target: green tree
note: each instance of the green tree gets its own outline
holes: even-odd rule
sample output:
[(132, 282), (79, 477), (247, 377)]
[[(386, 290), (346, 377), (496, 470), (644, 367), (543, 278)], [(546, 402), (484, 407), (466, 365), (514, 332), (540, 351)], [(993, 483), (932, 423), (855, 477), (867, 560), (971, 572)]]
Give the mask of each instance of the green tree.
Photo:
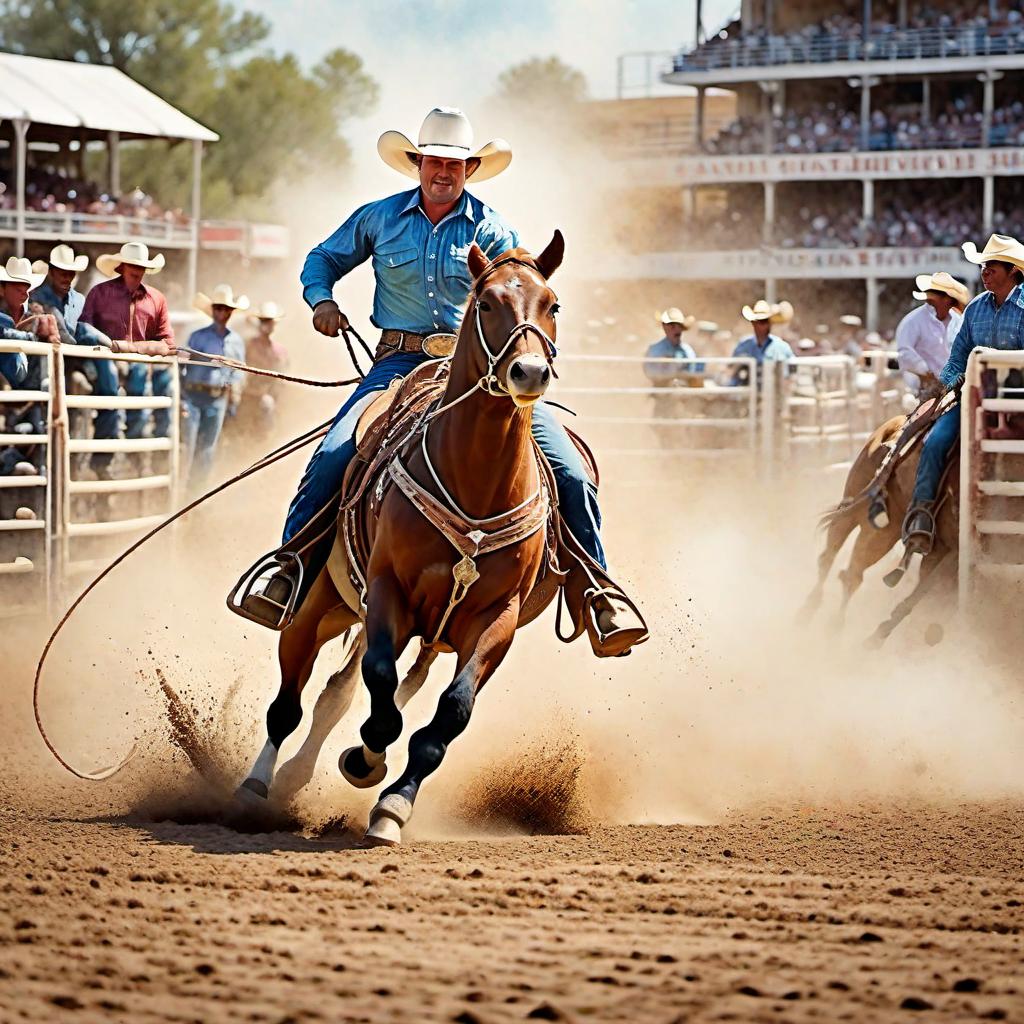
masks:
[(587, 83), (584, 75), (553, 55), (547, 58), (533, 58), (510, 67), (500, 74), (497, 81), (498, 88), (493, 100), (498, 104), (527, 111), (562, 110), (575, 107), (587, 99)]
[[(221, 141), (209, 147), (204, 164), (204, 212), (211, 216), (240, 215), (259, 203), (275, 182), (322, 160), (337, 168), (349, 155), (341, 131), (344, 120), (374, 107), (379, 90), (357, 56), (341, 49), (331, 52), (307, 75), (292, 55), (275, 56), (265, 46), (270, 26), (260, 15), (239, 11), (222, 0), (156, 0), (152, 3), (125, 4), (124, 0), (0, 0), (0, 49), (37, 56), (113, 65), (221, 135)], [(122, 181), (126, 189), (139, 185), (166, 206), (187, 206), (191, 156), (186, 145), (125, 145), (122, 160)]]

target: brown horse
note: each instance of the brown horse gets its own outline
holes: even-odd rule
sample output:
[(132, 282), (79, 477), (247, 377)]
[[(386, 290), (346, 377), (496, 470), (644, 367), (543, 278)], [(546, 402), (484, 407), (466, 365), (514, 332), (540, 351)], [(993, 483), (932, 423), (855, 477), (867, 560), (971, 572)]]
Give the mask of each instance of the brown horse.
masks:
[[(371, 811), (368, 839), (397, 844), (423, 780), (439, 767), (449, 745), (467, 726), (476, 696), (509, 651), (526, 600), (544, 563), (548, 491), (541, 474), (531, 434), (532, 406), (549, 387), (557, 300), (546, 281), (561, 263), (565, 245), (559, 232), (538, 258), (516, 249), (490, 262), (474, 243), (467, 256), (473, 283), (440, 406), (388, 471), (395, 484), (385, 491), (376, 519), (368, 522), (370, 553), (365, 580), (365, 651), (360, 665), (372, 708), (361, 729), (362, 744), (343, 753), (339, 767), (348, 781), (361, 788), (376, 785), (386, 775), (385, 751), (402, 734), (401, 706), (410, 689), (399, 685), (396, 663), (413, 637), (423, 637), (426, 645), (418, 661), (419, 683), (438, 649), (458, 655), (454, 680), (441, 696), (433, 719), (410, 738), (408, 766)], [(319, 574), (291, 624), (280, 635), (281, 689), (267, 714), (268, 740), (239, 792), (268, 796), (279, 749), (301, 720), (300, 697), (321, 647), (360, 621), (325, 570)], [(408, 495), (410, 487), (424, 493), (459, 522), (477, 527), (462, 533), (476, 543), (475, 559), (455, 546), (463, 541), (433, 524)], [(509, 527), (526, 521), (526, 532)]]
[[(868, 491), (886, 456), (907, 421), (906, 416), (897, 416), (886, 422), (873, 433), (853, 463), (845, 483), (843, 499), (836, 508), (822, 517), (820, 524), (826, 531), (825, 546), (818, 559), (818, 579), (804, 606), (804, 613), (813, 613), (820, 606), (828, 576), (839, 553), (854, 530), (858, 530), (848, 566), (838, 574), (843, 587), (843, 598), (839, 616), (841, 620), (852, 597), (862, 584), (865, 572), (884, 558), (901, 540), (902, 522), (911, 501), (921, 449), (921, 441), (900, 461), (886, 485), (888, 522), (882, 529), (875, 528), (868, 519)], [(958, 551), (959, 474), (950, 471), (945, 478), (936, 513), (936, 539), (932, 551), (922, 560), (918, 585), (911, 594), (897, 605), (888, 619), (879, 625), (871, 639), (882, 642), (932, 588), (937, 579), (935, 571), (948, 555)], [(903, 574), (900, 569), (886, 575), (886, 583), (894, 587)]]

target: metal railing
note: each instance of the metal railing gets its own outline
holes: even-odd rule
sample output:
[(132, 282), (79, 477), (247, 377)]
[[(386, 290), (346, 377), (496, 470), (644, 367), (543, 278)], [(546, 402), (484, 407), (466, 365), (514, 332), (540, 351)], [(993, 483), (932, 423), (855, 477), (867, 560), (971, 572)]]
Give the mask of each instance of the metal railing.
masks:
[(676, 55), (672, 62), (672, 73), (760, 67), (794, 64), (935, 59), (1000, 56), (1024, 53), (1024, 30), (1002, 30), (981, 26), (966, 26), (959, 28), (892, 29), (867, 36), (821, 32), (766, 36), (762, 33), (750, 32), (726, 40), (714, 39), (691, 51)]
[[(153, 218), (77, 213), (42, 212), (27, 210), (24, 215), (26, 238), (49, 239), (55, 237), (102, 241), (129, 238), (160, 244), (180, 247), (192, 245), (193, 229), (191, 222)], [(12, 210), (0, 211), (0, 235), (12, 236), (16, 235), (18, 214)]]
[[(34, 576), (41, 581), (33, 589), (20, 586), (14, 594), (4, 594), (3, 607), (7, 613), (21, 613), (49, 605), (62, 584), (77, 574), (100, 569), (106, 564), (113, 549), (104, 545), (103, 538), (115, 538), (119, 549), (128, 537), (156, 525), (175, 509), (179, 479), (179, 378), (174, 358), (111, 353), (108, 349), (71, 345), (54, 346), (38, 342), (0, 342), (0, 352), (23, 351), (28, 357), (46, 359), (48, 389), (39, 391), (0, 390), (0, 405), (35, 403), (41, 408), (43, 433), (0, 433), (0, 450), (7, 447), (45, 446), (45, 471), (34, 476), (17, 475), (0, 476), (0, 499), (25, 487), (43, 492), (42, 507), (33, 518), (0, 519), (0, 545), (8, 533), (32, 532), (40, 537), (31, 557), (22, 552), (0, 554), (0, 586), (5, 576)], [(106, 396), (69, 394), (65, 382), (65, 360), (105, 360), (173, 367), (168, 396)], [(170, 416), (169, 435), (131, 439), (97, 439), (72, 430), (72, 414), (102, 409), (133, 411), (166, 409)], [(160, 472), (142, 471), (131, 463), (116, 477), (85, 479), (75, 468), (92, 453), (158, 456), (166, 461)], [(100, 520), (81, 515), (92, 498), (111, 495), (136, 496), (149, 507), (129, 515), (109, 515), (109, 508)]]

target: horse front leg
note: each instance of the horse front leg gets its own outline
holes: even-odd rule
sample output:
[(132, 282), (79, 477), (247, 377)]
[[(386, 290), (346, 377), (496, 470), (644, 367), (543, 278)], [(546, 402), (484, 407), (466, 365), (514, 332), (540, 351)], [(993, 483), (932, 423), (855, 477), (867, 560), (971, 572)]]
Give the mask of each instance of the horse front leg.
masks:
[(358, 788), (369, 788), (381, 782), (387, 773), (386, 749), (401, 736), (403, 721), (396, 697), (399, 684), (397, 662), (409, 640), (412, 628), (411, 619), (397, 581), (389, 576), (377, 576), (368, 585), (365, 630), (367, 647), (361, 663), (363, 680), (370, 695), (370, 713), (360, 730), (362, 745), (345, 749), (339, 760), (339, 771), (348, 782)]
[(495, 617), (483, 619), (486, 625), (469, 634), (459, 646), (459, 660), (454, 681), (441, 695), (434, 718), (412, 736), (409, 746), (409, 758), (405, 771), (384, 793), (371, 812), (365, 838), (372, 843), (395, 845), (401, 842), (401, 830), (411, 816), (415, 799), (424, 780), (440, 766), (451, 742), (464, 731), (469, 721), (477, 694), (499, 665), (510, 648), (518, 621), (520, 603), (518, 596)]
[(268, 799), (280, 750), (285, 740), (298, 726), (302, 717), (301, 694), (312, 673), (320, 649), (355, 623), (358, 618), (341, 601), (325, 571), (316, 580), (292, 623), (280, 635), (278, 655), (281, 674), (281, 686), (267, 713), (267, 738), (248, 775), (235, 793), (246, 802)]

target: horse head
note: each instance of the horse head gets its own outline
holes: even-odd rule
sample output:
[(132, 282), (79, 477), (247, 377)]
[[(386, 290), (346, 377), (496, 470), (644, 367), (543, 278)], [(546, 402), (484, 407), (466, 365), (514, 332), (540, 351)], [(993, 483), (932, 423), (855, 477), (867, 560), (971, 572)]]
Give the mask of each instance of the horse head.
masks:
[(512, 249), (489, 261), (475, 242), (468, 252), (468, 267), (474, 279), (464, 333), (474, 334), (475, 338), (460, 338), (459, 348), (472, 363), (471, 373), (479, 372), (479, 383), (490, 395), (510, 397), (518, 408), (530, 407), (543, 396), (551, 381), (555, 355), (557, 297), (546, 282), (561, 263), (564, 253), (564, 237), (556, 230), (550, 243), (537, 258), (520, 248)]

